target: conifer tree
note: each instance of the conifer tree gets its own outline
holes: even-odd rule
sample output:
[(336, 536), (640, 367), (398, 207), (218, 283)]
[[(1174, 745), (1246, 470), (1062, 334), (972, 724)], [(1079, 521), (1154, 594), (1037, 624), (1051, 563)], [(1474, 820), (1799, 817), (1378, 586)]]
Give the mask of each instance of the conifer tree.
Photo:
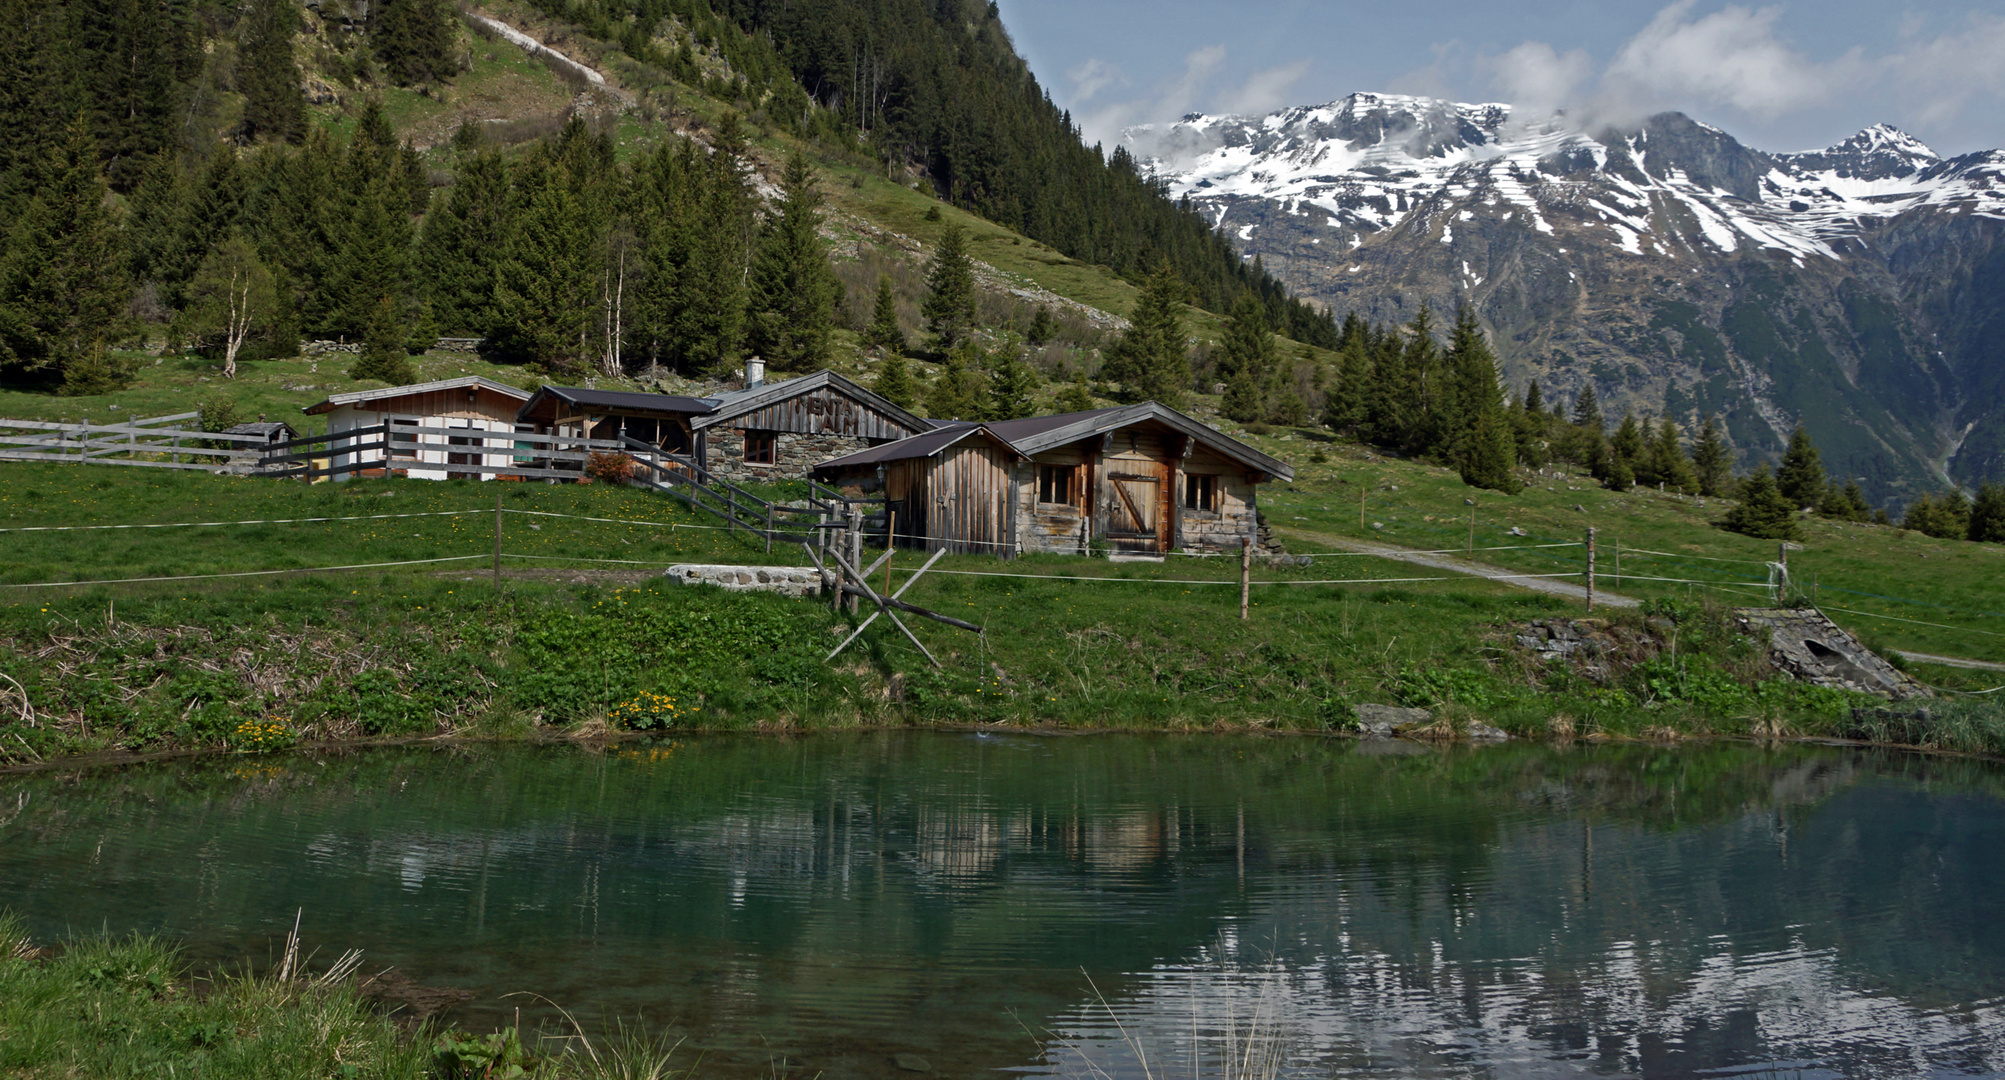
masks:
[(1721, 523), (1724, 528), (1752, 537), (1763, 539), (1796, 540), (1800, 535), (1793, 508), (1777, 487), (1771, 469), (1763, 463), (1740, 481), (1738, 494), (1739, 502), (1728, 511)]
[(361, 336), (378, 316), (376, 308), (385, 296), (404, 303), (409, 293), (411, 250), (411, 228), (401, 194), (390, 177), (378, 175), (353, 194), (352, 215), (339, 232), (340, 243), (330, 267), (330, 287), (336, 299), (335, 322), (345, 336)]
[(1269, 405), (1269, 420), (1274, 423), (1291, 427), (1301, 427), (1309, 422), (1309, 405), (1301, 390), (1306, 372), (1317, 372), (1317, 362), (1312, 348), (1306, 344), (1301, 346), (1298, 358), (1293, 364), (1283, 362), (1277, 366), (1267, 394)]
[(1699, 494), (1710, 497), (1723, 495), (1731, 478), (1732, 458), (1716, 415), (1708, 414), (1691, 454)]
[(1425, 302), (1405, 329), (1405, 342), (1389, 341), (1388, 348), (1398, 348), (1390, 364), (1380, 363), (1377, 376), (1386, 384), (1386, 408), (1382, 422), (1386, 427), (1386, 444), (1416, 455), (1433, 452), (1440, 444), (1441, 351), (1434, 339), (1432, 310)]
[(1834, 480), (1828, 481), (1825, 490), (1816, 506), (1817, 514), (1835, 520), (1856, 522), (1870, 520), (1871, 511), (1856, 480), (1852, 480), (1842, 487)]
[(1459, 466), (1460, 476), (1467, 485), (1513, 494), (1521, 488), (1515, 476), (1515, 448), (1513, 436), (1508, 426), (1508, 418), (1500, 411), (1478, 411), (1471, 427)]
[[(1366, 333), (1360, 332), (1353, 335), (1347, 334), (1338, 350), (1332, 379), (1326, 391), (1321, 419), (1324, 424), (1340, 434), (1357, 435), (1364, 424), (1364, 410), (1370, 376), (1370, 346)], [(1347, 328), (1354, 320), (1363, 325), (1354, 312), (1346, 321)]]
[(1963, 539), (1968, 536), (1972, 514), (1972, 502), (1958, 489), (1952, 488), (1933, 498), (1926, 495), (1917, 497), (1906, 509), (1901, 522), (1903, 528), (1913, 530), (1938, 539)]
[(1975, 542), (2005, 543), (2005, 486), (1986, 482), (1979, 486), (1978, 492), (1970, 511), (1965, 539)]
[(937, 372), (927, 395), (927, 404), (930, 415), (935, 419), (978, 421), (987, 419), (991, 395), (989, 381), (981, 367), (983, 358), (981, 348), (971, 339), (964, 338), (947, 356)]
[(1548, 447), (1546, 437), (1548, 420), (1539, 383), (1534, 379), (1529, 382), (1525, 395), (1513, 416), (1513, 429), (1518, 459), (1521, 464), (1533, 468), (1543, 467), (1548, 461)]
[(1646, 448), (1640, 424), (1632, 411), (1625, 413), (1623, 420), (1609, 442), (1612, 463), (1619, 463), (1627, 467), (1633, 474), (1645, 458)]
[(184, 212), (177, 217), (174, 241), (159, 261), (155, 276), (164, 286), (168, 301), (178, 307), (185, 302), (184, 289), (216, 240), (238, 226), (245, 202), (246, 182), (235, 148), (226, 144), (215, 147), (202, 177), (192, 188)]
[(1668, 489), (1681, 493), (1696, 492), (1698, 482), (1692, 463), (1682, 447), (1679, 428), (1671, 418), (1667, 416), (1662, 418), (1648, 452), (1650, 482), (1664, 485)]
[(928, 271), (928, 294), (921, 307), (928, 331), (933, 334), (938, 348), (951, 350), (977, 322), (975, 285), (971, 260), (966, 251), (966, 233), (958, 223), (950, 223), (943, 230)]
[(1816, 505), (1825, 487), (1825, 472), (1819, 459), (1819, 453), (1800, 423), (1795, 429), (1776, 473), (1776, 484), (1783, 497), (1797, 507), (1812, 507)]
[(546, 162), (531, 162), (525, 168), (526, 202), (496, 270), (496, 307), (503, 349), (556, 373), (575, 373), (584, 367), (588, 353), (587, 339), (597, 298), (595, 234), (589, 213), (560, 168)]
[(899, 323), (896, 302), (889, 274), (880, 274), (871, 323), (865, 332), (864, 343), (889, 355), (902, 354), (907, 346), (907, 339)]
[(416, 373), (408, 358), (407, 335), (403, 320), (403, 304), (395, 297), (383, 294), (372, 308), (365, 329), (362, 350), (356, 363), (347, 370), (350, 378), (358, 380), (375, 379), (394, 385), (406, 385), (416, 381)]
[(496, 152), (480, 152), (461, 158), (452, 188), (442, 204), (425, 218), (415, 261), (437, 324), (445, 333), (484, 335), (494, 323), (495, 271), (506, 240), (510, 221), (508, 171), (502, 157)]
[(1441, 405), (1444, 450), (1469, 484), (1500, 490), (1515, 490), (1516, 440), (1497, 374), (1494, 355), (1472, 309), (1466, 304), (1459, 308), (1444, 361), (1447, 376)]
[(1103, 374), (1126, 384), (1135, 396), (1178, 408), (1191, 377), (1183, 310), (1189, 291), (1170, 263), (1163, 261), (1145, 282), (1131, 315), (1130, 327), (1111, 349)]
[(1095, 406), (1087, 381), (1086, 373), (1082, 368), (1075, 372), (1073, 378), (1060, 393), (1056, 403), (1058, 413), (1069, 413), (1091, 411)]
[(1015, 346), (1005, 345), (998, 354), (991, 357), (990, 384), (990, 401), (986, 418), (996, 420), (1007, 420), (1033, 416), (1035, 412), (1034, 394), (1038, 384), (1037, 371), (1025, 363)]
[(827, 249), (819, 234), (822, 199), (815, 170), (798, 150), (789, 159), (782, 178), (782, 195), (776, 213), (761, 228), (751, 276), (747, 325), (748, 348), (782, 370), (803, 370), (826, 365), (831, 353), (831, 333), (836, 303), (841, 287), (829, 263)]
[(1602, 413), (1592, 383), (1587, 383), (1576, 397), (1571, 418), (1571, 422), (1577, 427), (1590, 428), (1595, 431), (1605, 433), (1605, 420)]
[(456, 34), (452, 9), (444, 0), (378, 0), (370, 16), (370, 46), (379, 61), (396, 85), (407, 86), (443, 81), (453, 75)]
[(638, 170), (635, 185), (637, 223), (646, 273), (635, 301), (639, 317), (635, 335), (656, 362), (665, 361), (684, 372), (719, 371), (734, 363), (741, 344), (744, 312), (744, 272), (752, 223), (752, 199), (727, 125), (721, 125), (715, 153), (704, 154), (692, 143), (660, 147)]
[(1266, 419), (1268, 414), (1268, 393), (1278, 362), (1278, 350), (1268, 330), (1265, 306), (1249, 292), (1239, 299), (1225, 328), (1221, 344), (1219, 369), (1226, 386), (1220, 411), (1229, 418), (1241, 422), (1251, 422)]
[(912, 374), (902, 351), (890, 351), (886, 356), (879, 368), (873, 389), (879, 395), (904, 409), (911, 410), (918, 406), (920, 386)]
[(1039, 305), (1026, 332), (1026, 340), (1029, 345), (1040, 348), (1049, 343), (1057, 334), (1057, 326), (1048, 305)]
[(50, 182), (34, 195), (8, 231), (0, 265), (0, 322), (6, 325), (0, 371), (40, 380), (60, 374), (66, 393), (90, 394), (124, 386), (128, 374), (105, 350), (118, 331), (130, 287), (120, 246), (119, 223), (106, 205), (107, 188), (87, 122), (80, 114), (69, 128), (64, 141), (43, 168)]
[(239, 59), (236, 72), (237, 89), (245, 96), (241, 133), (246, 140), (273, 139), (296, 144), (304, 135), (306, 127), (302, 75), (293, 51), (293, 38), (299, 16), (293, 0), (254, 0), (239, 22)]

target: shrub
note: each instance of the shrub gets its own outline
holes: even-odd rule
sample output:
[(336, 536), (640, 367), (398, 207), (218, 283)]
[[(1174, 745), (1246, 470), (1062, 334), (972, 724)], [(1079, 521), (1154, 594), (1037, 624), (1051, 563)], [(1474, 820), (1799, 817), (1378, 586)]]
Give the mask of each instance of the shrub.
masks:
[(600, 482), (617, 484), (625, 482), (631, 474), (635, 459), (624, 453), (610, 453), (594, 452), (588, 458), (584, 471), (587, 476)]

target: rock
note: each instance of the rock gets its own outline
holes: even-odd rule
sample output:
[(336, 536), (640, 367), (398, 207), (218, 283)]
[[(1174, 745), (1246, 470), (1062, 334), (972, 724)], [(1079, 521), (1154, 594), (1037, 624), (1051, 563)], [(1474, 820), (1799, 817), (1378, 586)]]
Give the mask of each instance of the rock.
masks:
[(1422, 727), (1432, 722), (1432, 712), (1423, 708), (1408, 708), (1379, 704), (1357, 704), (1353, 708), (1358, 720), (1358, 729), (1366, 734), (1389, 737), (1408, 729)]
[(916, 1054), (906, 1053), (901, 1053), (893, 1056), (893, 1062), (898, 1069), (911, 1072), (932, 1072), (933, 1068), (928, 1059)]
[(1573, 508), (1575, 512), (1585, 513), (1586, 511), (1585, 507), (1580, 504), (1575, 504)]
[(1528, 535), (1527, 531), (1520, 527), (1514, 526), (1508, 530), (1506, 534), (1516, 537), (1524, 537)]
[(1465, 734), (1471, 741), (1507, 741), (1512, 737), (1501, 729), (1479, 721), (1473, 721), (1468, 724)]

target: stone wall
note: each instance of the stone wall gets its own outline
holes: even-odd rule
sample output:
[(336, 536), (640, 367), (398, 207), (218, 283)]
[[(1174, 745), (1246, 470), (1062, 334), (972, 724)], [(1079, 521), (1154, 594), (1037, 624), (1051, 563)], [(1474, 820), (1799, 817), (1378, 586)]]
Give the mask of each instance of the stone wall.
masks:
[(773, 592), (795, 597), (821, 596), (825, 588), (833, 588), (832, 576), (825, 578), (824, 572), (811, 567), (765, 567), (707, 564), (674, 564), (664, 572), (664, 577), (679, 584), (690, 585), (710, 585), (734, 591), (752, 591)]
[(819, 463), (869, 448), (874, 442), (862, 437), (828, 434), (776, 433), (776, 463), (771, 465), (749, 465), (744, 462), (744, 432), (740, 429), (712, 429), (708, 432), (708, 469), (714, 474), (738, 483), (805, 478)]

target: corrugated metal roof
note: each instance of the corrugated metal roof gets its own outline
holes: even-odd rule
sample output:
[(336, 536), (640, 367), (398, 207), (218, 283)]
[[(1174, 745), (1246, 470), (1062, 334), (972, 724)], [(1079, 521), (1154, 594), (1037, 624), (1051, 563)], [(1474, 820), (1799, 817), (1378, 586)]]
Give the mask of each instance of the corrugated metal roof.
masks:
[(311, 415), (321, 414), (348, 405), (462, 388), (476, 387), (511, 397), (519, 401), (526, 401), (531, 397), (531, 393), (518, 387), (496, 382), (480, 376), (467, 376), (454, 379), (352, 392), (334, 395), (318, 403), (303, 408), (301, 412)]

